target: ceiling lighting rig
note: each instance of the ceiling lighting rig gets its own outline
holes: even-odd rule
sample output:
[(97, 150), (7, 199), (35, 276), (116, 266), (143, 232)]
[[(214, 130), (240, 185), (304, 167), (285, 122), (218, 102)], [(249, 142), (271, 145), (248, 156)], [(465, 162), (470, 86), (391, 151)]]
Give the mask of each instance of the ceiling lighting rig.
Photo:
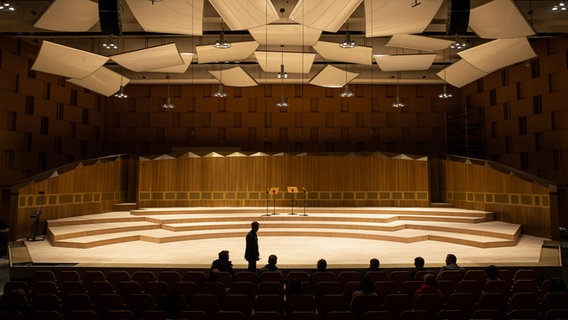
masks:
[(11, 12), (15, 12), (16, 10), (15, 6), (9, 2), (7, 1), (1, 1), (0, 4), (0, 11)]
[(216, 41), (213, 45), (215, 48), (220, 49), (227, 49), (231, 47), (231, 44), (227, 41), (224, 38), (224, 33), (222, 32), (221, 31), (219, 40)]
[(554, 5), (551, 10), (554, 11), (558, 12), (561, 11), (566, 11), (567, 9), (567, 8), (566, 4), (562, 1), (558, 2), (560, 3)]
[(351, 32), (347, 31), (345, 40), (341, 43), (338, 45), (342, 48), (346, 49), (355, 48), (357, 45), (355, 41), (351, 40), (350, 33)]

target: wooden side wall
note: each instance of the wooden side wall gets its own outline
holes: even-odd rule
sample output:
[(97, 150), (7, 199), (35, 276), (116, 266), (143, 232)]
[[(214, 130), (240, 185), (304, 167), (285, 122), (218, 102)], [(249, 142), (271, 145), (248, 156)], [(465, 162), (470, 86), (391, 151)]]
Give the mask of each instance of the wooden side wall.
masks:
[(491, 211), (495, 213), (496, 220), (514, 223), (522, 224), (524, 233), (536, 236), (555, 239), (557, 226), (558, 213), (556, 207), (556, 195), (550, 192), (549, 188), (501, 172), (485, 166), (448, 160), (440, 160), (440, 179), (442, 200), (460, 208)]
[[(307, 190), (307, 201), (309, 206), (429, 206), (428, 185), (428, 168), (427, 161), (408, 160), (372, 157), (312, 156), (252, 156), (250, 157), (219, 157), (185, 158), (141, 161), (139, 173), (139, 207), (210, 206), (266, 206), (266, 191), (271, 187), (279, 187), (281, 192), (289, 186), (297, 186), (300, 191), (295, 197), (300, 202), (296, 206), (302, 206), (304, 197), (302, 187)], [(293, 194), (283, 192), (276, 196), (276, 206), (289, 206)], [(271, 197), (269, 205), (274, 205)]]
[(33, 234), (32, 225), (35, 220), (29, 217), (34, 210), (42, 210), (41, 221), (112, 211), (114, 204), (124, 202), (126, 195), (126, 171), (128, 159), (116, 158), (114, 160), (100, 161), (90, 165), (80, 165), (73, 169), (59, 175), (55, 174), (51, 177), (26, 184), (14, 190), (13, 198), (17, 198), (16, 219), (11, 227), (14, 231), (12, 235), (16, 240)]

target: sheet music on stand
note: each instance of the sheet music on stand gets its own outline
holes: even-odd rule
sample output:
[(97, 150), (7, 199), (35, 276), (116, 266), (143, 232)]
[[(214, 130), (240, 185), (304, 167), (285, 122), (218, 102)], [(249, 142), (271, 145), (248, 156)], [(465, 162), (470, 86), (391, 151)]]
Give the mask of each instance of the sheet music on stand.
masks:
[(296, 194), (298, 193), (298, 188), (295, 186), (288, 186), (287, 188), (287, 192), (292, 194), (292, 198), (290, 201), (291, 208), (291, 212), (290, 215), (296, 215), (294, 212), (294, 206), (296, 198)]

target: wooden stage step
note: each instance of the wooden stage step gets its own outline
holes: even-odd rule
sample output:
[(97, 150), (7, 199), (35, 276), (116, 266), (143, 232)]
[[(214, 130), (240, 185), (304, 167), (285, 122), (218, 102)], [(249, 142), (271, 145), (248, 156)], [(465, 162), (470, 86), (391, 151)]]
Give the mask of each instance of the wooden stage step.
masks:
[(81, 216), (48, 221), (48, 238), (54, 246), (80, 248), (87, 248), (130, 241), (146, 241), (160, 243), (198, 239), (233, 237), (242, 237), (250, 228), (250, 222), (256, 220), (262, 225), (259, 233), (263, 236), (309, 236), (359, 238), (403, 242), (407, 243), (428, 240), (435, 240), (484, 248), (514, 246), (521, 234), (521, 225), (493, 221), (494, 215), (490, 212), (449, 208), (308, 208), (304, 217), (302, 208), (291, 215), (291, 208), (268, 208), (268, 215), (266, 208), (160, 208), (114, 212)]

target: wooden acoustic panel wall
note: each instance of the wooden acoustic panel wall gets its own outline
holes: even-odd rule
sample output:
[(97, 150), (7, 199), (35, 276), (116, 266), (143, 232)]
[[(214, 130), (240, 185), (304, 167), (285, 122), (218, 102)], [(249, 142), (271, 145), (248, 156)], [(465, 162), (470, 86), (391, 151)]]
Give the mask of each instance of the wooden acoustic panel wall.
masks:
[[(301, 188), (307, 189), (307, 200), (310, 206), (429, 206), (427, 161), (410, 159), (400, 159), (372, 156), (327, 156), (305, 155), (219, 156), (190, 157), (186, 155), (178, 158), (160, 157), (154, 160), (140, 160), (138, 207), (213, 206), (266, 206), (266, 191), (271, 187), (279, 187), (281, 192), (276, 197), (276, 206), (289, 206), (290, 199), (295, 198), (301, 202), (304, 196)], [(296, 195), (285, 193), (288, 186), (297, 186), (300, 193)]]
[(95, 161), (75, 163), (72, 168), (63, 168), (58, 171), (46, 172), (43, 176), (13, 188), (14, 202), (17, 202), (16, 218), (13, 222), (15, 240), (32, 235), (32, 225), (35, 220), (29, 217), (34, 210), (42, 210), (41, 221), (112, 211), (114, 204), (125, 202), (126, 197), (127, 173), (127, 159), (119, 156), (102, 159)]
[(442, 200), (459, 208), (482, 210), (495, 212), (496, 219), (501, 221), (522, 224), (524, 233), (531, 235), (553, 239), (557, 237), (555, 228), (557, 224), (558, 214), (556, 206), (556, 197), (554, 188), (519, 178), (499, 171), (486, 166), (449, 160), (441, 160), (440, 180)]

